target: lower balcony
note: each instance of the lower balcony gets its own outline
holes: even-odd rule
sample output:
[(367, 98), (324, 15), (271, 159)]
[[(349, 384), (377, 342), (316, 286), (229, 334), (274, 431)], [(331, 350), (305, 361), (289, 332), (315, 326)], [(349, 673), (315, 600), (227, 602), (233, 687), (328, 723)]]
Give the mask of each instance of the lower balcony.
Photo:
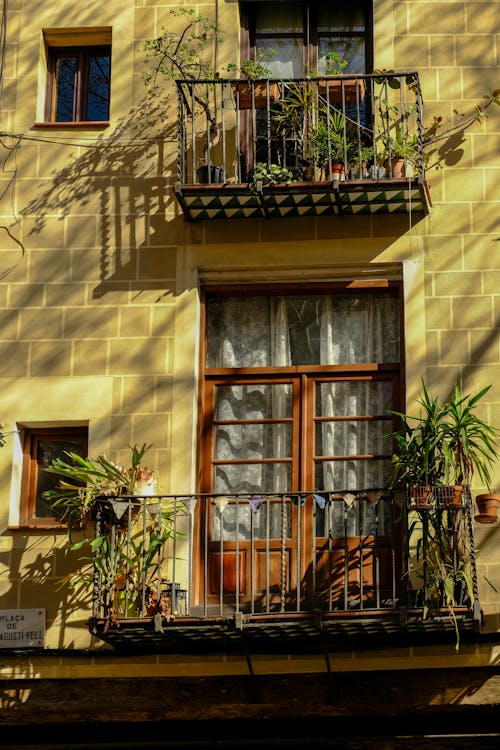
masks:
[(406, 214), (422, 216), (429, 212), (431, 204), (425, 173), (422, 115), (423, 108), (418, 73), (409, 72), (299, 79), (254, 81), (219, 79), (200, 81), (178, 81), (178, 171), (174, 192), (187, 221), (238, 218), (269, 218), (314, 216), (351, 216), (359, 214)]
[(206, 650), (276, 652), (352, 649), (371, 645), (415, 643), (457, 639), (474, 633), (478, 626), (479, 612), (472, 531), (471, 498), (467, 488), (458, 503), (451, 504), (440, 488), (435, 488), (433, 503), (417, 507), (413, 500), (384, 490), (234, 496), (206, 495), (104, 498), (98, 505), (94, 551), (94, 597), (90, 631), (119, 650), (194, 652)]

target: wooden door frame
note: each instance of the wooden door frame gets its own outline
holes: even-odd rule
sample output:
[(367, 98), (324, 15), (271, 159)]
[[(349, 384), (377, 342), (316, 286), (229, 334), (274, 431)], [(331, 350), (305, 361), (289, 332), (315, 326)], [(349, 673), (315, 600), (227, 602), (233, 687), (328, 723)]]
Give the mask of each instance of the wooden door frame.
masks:
[[(246, 378), (253, 383), (260, 379), (264, 382), (288, 382), (300, 379), (300, 404), (293, 403), (293, 441), (297, 440), (298, 460), (296, 470), (299, 476), (292, 475), (292, 486), (296, 492), (302, 491), (299, 484), (307, 475), (310, 447), (314, 444), (313, 419), (308, 426), (305, 411), (310, 410), (311, 389), (317, 380), (327, 379), (336, 380), (384, 379), (392, 373), (394, 408), (398, 409), (402, 405), (404, 396), (404, 321), (402, 280), (381, 279), (351, 280), (328, 283), (248, 284), (243, 288), (234, 284), (208, 285), (202, 288), (201, 301), (201, 332), (200, 358), (198, 444), (198, 478), (197, 485), (199, 493), (210, 493), (212, 463), (213, 431), (208, 441), (207, 434), (213, 423), (214, 398), (208, 409), (206, 401), (206, 383), (227, 382), (231, 379), (239, 384)], [(376, 290), (382, 293), (398, 290), (399, 306), (400, 362), (396, 365), (373, 364), (343, 365), (308, 365), (304, 366), (253, 368), (246, 370), (242, 368), (205, 368), (207, 350), (205, 301), (207, 297), (235, 296), (239, 297), (275, 294), (287, 295), (300, 294), (357, 294)], [(207, 513), (202, 503), (198, 503), (194, 519), (194, 529), (198, 529), (193, 538), (193, 574), (192, 589), (197, 603), (202, 602), (208, 582), (205, 578), (204, 547), (209, 541), (209, 530), (206, 526)], [(301, 562), (303, 567), (307, 558), (305, 546), (306, 540), (312, 539), (311, 528), (302, 530)], [(301, 410), (298, 422), (295, 418), (296, 407)]]

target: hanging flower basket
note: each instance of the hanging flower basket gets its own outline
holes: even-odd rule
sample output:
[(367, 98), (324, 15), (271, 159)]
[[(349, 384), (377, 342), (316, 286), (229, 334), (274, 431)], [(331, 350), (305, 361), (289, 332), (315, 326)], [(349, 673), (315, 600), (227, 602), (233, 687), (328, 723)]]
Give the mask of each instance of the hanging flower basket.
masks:
[(439, 499), (441, 507), (450, 510), (455, 510), (462, 507), (463, 485), (454, 485), (452, 486), (444, 486), (439, 489)]
[(433, 487), (428, 485), (416, 485), (410, 487), (410, 510), (430, 510), (432, 507), (433, 491)]

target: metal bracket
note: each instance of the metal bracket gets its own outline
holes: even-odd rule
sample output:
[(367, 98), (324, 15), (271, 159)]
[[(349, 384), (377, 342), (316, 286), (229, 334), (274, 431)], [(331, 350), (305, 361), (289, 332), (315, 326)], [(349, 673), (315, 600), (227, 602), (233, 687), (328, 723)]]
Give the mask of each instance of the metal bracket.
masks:
[(244, 624), (244, 616), (242, 612), (235, 612), (234, 616), (235, 628), (238, 630), (243, 630)]
[(340, 201), (339, 184), (339, 179), (332, 179), (332, 191), (335, 196), (335, 204), (337, 208), (339, 216), (343, 216), (342, 205)]
[(255, 189), (257, 198), (261, 209), (265, 218), (269, 220), (269, 214), (268, 209), (264, 195), (263, 190), (263, 182), (258, 180), (255, 184)]
[(400, 623), (402, 627), (406, 627), (408, 623), (408, 617), (407, 608), (403, 606), (399, 606), (399, 613)]
[(154, 615), (154, 624), (155, 632), (161, 633), (165, 632), (163, 631), (162, 618), (162, 613), (158, 613)]
[(193, 220), (191, 216), (190, 212), (183, 195), (182, 190), (182, 186), (179, 180), (174, 185), (173, 189), (187, 222), (191, 223)]

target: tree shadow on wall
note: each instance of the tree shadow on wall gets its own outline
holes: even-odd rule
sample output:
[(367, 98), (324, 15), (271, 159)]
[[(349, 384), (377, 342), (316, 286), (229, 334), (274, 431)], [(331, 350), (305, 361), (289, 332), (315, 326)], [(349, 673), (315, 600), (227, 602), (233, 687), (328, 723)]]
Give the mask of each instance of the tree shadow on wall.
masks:
[(57, 627), (57, 648), (72, 648), (73, 641), (67, 637), (67, 627), (87, 630), (87, 619), (81, 614), (87, 612), (90, 617), (92, 602), (92, 584), (84, 580), (85, 566), (81, 559), (81, 553), (70, 550), (68, 545), (57, 546), (58, 535), (42, 533), (38, 535), (26, 534), (16, 535), (15, 543), (10, 551), (0, 552), (0, 564), (9, 570), (9, 588), (0, 598), (0, 609), (29, 609), (38, 608), (46, 610), (46, 628)]
[(450, 137), (440, 144), (426, 151), (427, 165), (427, 170), (434, 168), (452, 167), (458, 165), (464, 155), (466, 140), (463, 130)]
[[(177, 215), (167, 224), (165, 215), (168, 201), (168, 178), (175, 174), (177, 141), (176, 122), (167, 123), (168, 97), (146, 97), (120, 120), (112, 132), (101, 135), (88, 145), (76, 135), (69, 143), (72, 147), (82, 145), (82, 155), (76, 156), (70, 152), (62, 169), (55, 170), (41, 186), (41, 192), (22, 209), (21, 214), (29, 226), (28, 237), (32, 237), (44, 231), (48, 216), (56, 216), (61, 222), (70, 215), (75, 219), (74, 227), (67, 229), (67, 246), (92, 249), (96, 240), (87, 240), (95, 216), (97, 221), (97, 243), (99, 247), (99, 283), (94, 292), (94, 297), (100, 297), (111, 289), (141, 289), (146, 280), (148, 288), (165, 286), (164, 275), (154, 262), (155, 248), (175, 246), (176, 224), (183, 219)], [(56, 133), (49, 140), (58, 142)]]

